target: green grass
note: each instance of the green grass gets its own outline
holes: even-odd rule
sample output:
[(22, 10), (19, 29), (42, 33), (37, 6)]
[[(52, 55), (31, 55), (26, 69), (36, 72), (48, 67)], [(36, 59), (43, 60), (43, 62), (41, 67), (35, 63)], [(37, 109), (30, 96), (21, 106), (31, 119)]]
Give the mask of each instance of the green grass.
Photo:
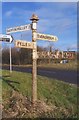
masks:
[[(72, 85), (61, 81), (59, 81), (55, 79), (50, 79), (46, 77), (38, 76), (37, 75), (38, 85), (38, 99), (42, 101), (47, 102), (45, 103), (49, 105), (56, 106), (58, 109), (55, 111), (56, 112), (51, 114), (57, 114), (54, 116), (61, 117), (63, 114), (63, 110), (66, 110), (67, 110), (68, 114), (68, 116), (73, 117), (71, 116), (76, 117), (77, 115), (77, 89), (76, 85)], [(27, 96), (31, 101), (31, 93), (32, 79), (32, 75), (29, 73), (25, 73), (17, 72), (13, 71), (10, 77), (7, 75), (10, 75), (9, 71), (5, 70), (3, 70), (2, 73), (3, 77), (2, 84), (2, 89), (3, 93), (2, 91), (3, 102), (9, 101), (8, 100), (9, 98), (11, 93), (12, 93), (13, 88), (11, 86), (6, 83), (9, 81), (9, 80), (11, 81), (15, 81), (10, 85), (14, 86), (14, 89), (18, 90), (21, 93), (25, 96)], [(17, 83), (13, 83), (15, 82), (19, 82)], [(61, 108), (62, 110), (60, 110)]]

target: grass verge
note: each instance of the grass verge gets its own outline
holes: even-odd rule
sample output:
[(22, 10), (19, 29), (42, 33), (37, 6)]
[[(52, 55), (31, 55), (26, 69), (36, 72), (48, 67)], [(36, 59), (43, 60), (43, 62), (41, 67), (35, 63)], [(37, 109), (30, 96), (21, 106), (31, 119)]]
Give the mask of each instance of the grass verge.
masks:
[[(77, 116), (77, 86), (62, 82), (55, 79), (50, 79), (46, 77), (39, 76), (37, 77), (38, 83), (38, 100), (39, 100), (45, 103), (45, 105), (49, 106), (52, 110), (51, 112), (47, 111), (46, 114), (44, 111), (43, 114), (39, 115), (36, 113), (38, 115), (28, 113), (28, 118), (29, 116), (33, 117), (37, 117), (42, 116), (46, 118), (47, 117), (63, 118), (63, 117), (67, 118), (68, 117), (76, 118)], [(12, 91), (17, 91), (23, 95), (24, 96), (26, 96), (31, 102), (31, 93), (32, 79), (32, 75), (28, 73), (17, 72), (13, 71), (11, 75), (10, 74), (8, 70), (3, 70), (2, 73), (2, 91), (3, 89), (2, 95), (4, 108), (8, 110), (10, 106), (9, 105), (8, 103), (12, 93)], [(24, 115), (20, 117), (27, 117)], [(18, 116), (19, 118), (20, 116), (20, 115)], [(52, 109), (51, 107), (52, 105)]]

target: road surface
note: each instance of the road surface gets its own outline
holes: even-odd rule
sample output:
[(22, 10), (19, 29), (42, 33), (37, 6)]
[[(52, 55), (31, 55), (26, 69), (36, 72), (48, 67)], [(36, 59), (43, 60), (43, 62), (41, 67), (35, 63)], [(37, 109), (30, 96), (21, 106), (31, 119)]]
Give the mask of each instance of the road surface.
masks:
[[(73, 84), (77, 84), (78, 81), (77, 80), (78, 74), (77, 76), (77, 71), (73, 70), (61, 70), (63, 69), (59, 70), (61, 69), (47, 68), (37, 68), (37, 74), (42, 76), (46, 76), (47, 77), (56, 79), (62, 81), (67, 82)], [(32, 68), (30, 67), (17, 67), (13, 66), (12, 68), (14, 71), (18, 71), (23, 72), (32, 73)], [(9, 66), (3, 66), (2, 69), (6, 69), (9, 70)]]

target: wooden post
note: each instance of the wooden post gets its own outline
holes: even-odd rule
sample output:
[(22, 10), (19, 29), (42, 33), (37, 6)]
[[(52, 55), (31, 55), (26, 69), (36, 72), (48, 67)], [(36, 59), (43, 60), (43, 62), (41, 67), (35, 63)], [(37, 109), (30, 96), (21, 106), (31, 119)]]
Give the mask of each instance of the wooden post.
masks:
[(37, 16), (34, 14), (33, 14), (31, 19), (30, 19), (32, 22), (32, 41), (34, 44), (33, 53), (32, 60), (33, 58), (32, 71), (32, 104), (34, 107), (37, 101), (37, 47), (36, 42), (37, 36), (36, 32), (37, 34), (37, 28), (36, 27), (38, 19), (39, 21), (38, 17), (39, 16)]

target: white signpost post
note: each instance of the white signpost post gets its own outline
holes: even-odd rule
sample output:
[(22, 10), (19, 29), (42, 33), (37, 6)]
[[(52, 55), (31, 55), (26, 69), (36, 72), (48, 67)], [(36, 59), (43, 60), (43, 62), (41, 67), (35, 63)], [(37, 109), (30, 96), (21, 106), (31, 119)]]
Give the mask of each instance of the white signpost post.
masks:
[(36, 43), (37, 35), (36, 36), (37, 32), (37, 21), (39, 20), (38, 16), (37, 16), (34, 14), (33, 14), (31, 19), (30, 19), (32, 22), (32, 42), (33, 42), (35, 46), (34, 45), (32, 60), (33, 58), (32, 69), (32, 105), (35, 106), (37, 101), (37, 47)]
[(34, 14), (33, 14), (31, 19), (30, 19), (32, 22), (32, 24), (30, 24), (22, 26), (15, 27), (7, 29), (6, 32), (7, 34), (15, 32), (19, 32), (28, 30), (32, 30), (32, 42), (30, 42), (19, 40), (15, 41), (15, 47), (21, 48), (25, 48), (32, 49), (33, 50), (32, 57), (33, 61), (32, 68), (32, 104), (34, 107), (37, 101), (37, 49), (36, 40), (44, 40), (53, 41), (57, 41), (58, 39), (56, 36), (43, 34), (39, 33), (37, 33), (37, 21), (39, 20), (38, 17), (39, 16), (37, 16)]
[[(10, 35), (0, 34), (0, 41), (4, 41), (5, 42), (12, 43), (13, 39), (14, 38)], [(10, 48), (10, 73), (12, 73), (12, 63), (11, 54), (11, 43), (10, 45), (9, 50)]]

